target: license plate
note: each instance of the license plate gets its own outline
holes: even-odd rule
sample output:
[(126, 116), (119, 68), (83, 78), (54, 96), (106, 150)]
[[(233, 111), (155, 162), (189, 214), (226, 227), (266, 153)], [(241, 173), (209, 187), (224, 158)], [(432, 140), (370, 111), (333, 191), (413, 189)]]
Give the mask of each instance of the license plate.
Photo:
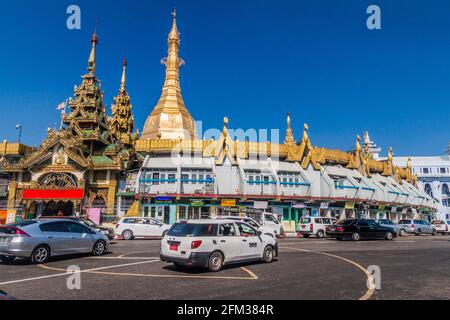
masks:
[(169, 250), (174, 251), (178, 251), (178, 245), (170, 245), (169, 248)]

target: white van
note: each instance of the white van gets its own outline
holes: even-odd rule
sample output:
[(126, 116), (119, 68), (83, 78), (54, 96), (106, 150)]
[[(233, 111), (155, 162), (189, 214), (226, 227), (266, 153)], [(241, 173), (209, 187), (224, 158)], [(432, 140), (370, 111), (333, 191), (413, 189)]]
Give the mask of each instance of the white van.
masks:
[(264, 229), (265, 230), (269, 229), (273, 231), (273, 232), (277, 238), (284, 236), (284, 231), (280, 222), (277, 218), (277, 216), (269, 212), (262, 212), (260, 213), (248, 213), (247, 216), (251, 218), (261, 225)]
[(318, 238), (323, 238), (326, 234), (327, 227), (334, 225), (337, 221), (337, 219), (326, 217), (310, 217), (308, 216), (300, 218), (299, 223), (299, 233), (303, 235), (304, 238), (307, 238), (312, 235), (316, 236)]

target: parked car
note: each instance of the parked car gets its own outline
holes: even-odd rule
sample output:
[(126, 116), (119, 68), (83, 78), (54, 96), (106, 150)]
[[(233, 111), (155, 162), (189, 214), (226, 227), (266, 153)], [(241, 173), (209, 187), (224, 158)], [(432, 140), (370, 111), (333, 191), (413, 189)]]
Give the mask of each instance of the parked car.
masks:
[(303, 235), (303, 237), (307, 238), (312, 235), (316, 236), (318, 238), (322, 238), (326, 236), (327, 228), (337, 223), (337, 219), (324, 217), (310, 217), (309, 216), (300, 218), (299, 223), (299, 233)]
[(414, 235), (426, 234), (436, 235), (436, 230), (434, 226), (428, 222), (423, 220), (417, 220), (405, 219), (399, 221), (399, 225), (406, 230), (407, 233), (416, 234)]
[(393, 240), (397, 235), (394, 229), (390, 227), (385, 227), (381, 226), (373, 220), (365, 219), (347, 219), (342, 221), (331, 227), (327, 234), (331, 237), (338, 239), (336, 240), (350, 239), (356, 241), (363, 239), (382, 239)]
[(284, 231), (282, 226), (280, 222), (277, 218), (277, 216), (269, 212), (259, 212), (257, 213), (249, 213), (248, 212), (247, 217), (251, 218), (266, 229), (272, 229), (274, 234), (277, 238), (283, 236), (284, 236)]
[(450, 221), (442, 220), (435, 220), (430, 223), (434, 226), (434, 227), (437, 233), (439, 233), (443, 235), (448, 234), (450, 233)]
[(396, 231), (397, 235), (401, 236), (405, 236), (407, 232), (406, 233), (406, 229), (399, 224), (393, 222), (393, 221), (386, 219), (377, 219), (379, 220), (375, 220), (378, 224), (384, 227), (388, 227), (392, 228)]
[(14, 260), (16, 257), (23, 258), (30, 258), (32, 263), (37, 264), (45, 263), (52, 256), (56, 256), (79, 253), (86, 253), (90, 252), (97, 256), (102, 255), (109, 249), (109, 239), (103, 234), (75, 221), (60, 219), (44, 219), (42, 220), (29, 220), (17, 223), (0, 226), (0, 260), (9, 262)]
[(213, 272), (219, 271), (225, 265), (247, 261), (262, 261), (270, 264), (278, 254), (278, 249), (277, 240), (270, 236), (264, 234), (248, 224), (240, 221), (217, 219), (211, 219), (207, 220), (193, 220), (177, 222), (170, 229), (161, 242), (161, 250), (160, 257), (162, 261), (172, 263), (177, 267), (194, 266), (207, 268)]
[(113, 240), (115, 236), (115, 233), (113, 228), (106, 227), (98, 225), (91, 220), (84, 217), (76, 217), (54, 216), (42, 216), (37, 219), (63, 219), (75, 221), (79, 222), (94, 230), (95, 230), (105, 235), (110, 239), (108, 240)]
[(250, 225), (259, 231), (260, 231), (264, 234), (272, 236), (272, 237), (276, 238), (276, 235), (273, 228), (267, 226), (262, 226), (257, 222), (253, 219), (248, 217), (230, 216), (221, 216), (220, 219), (230, 220), (237, 221), (242, 221)]
[(159, 238), (164, 237), (167, 232), (171, 226), (167, 224), (165, 224), (154, 218), (128, 217), (123, 217), (117, 224), (115, 233), (119, 239), (130, 240), (137, 238)]

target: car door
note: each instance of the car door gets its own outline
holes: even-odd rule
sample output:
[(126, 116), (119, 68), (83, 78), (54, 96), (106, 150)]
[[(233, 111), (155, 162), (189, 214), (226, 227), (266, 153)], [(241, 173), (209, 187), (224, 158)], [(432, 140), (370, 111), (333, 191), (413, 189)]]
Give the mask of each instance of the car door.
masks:
[(92, 249), (94, 244), (91, 232), (93, 232), (86, 226), (76, 222), (66, 222), (69, 232), (71, 239), (70, 243), (71, 245), (71, 252), (76, 253), (90, 252)]
[(357, 225), (357, 229), (359, 232), (361, 237), (365, 238), (369, 238), (372, 237), (372, 234), (370, 230), (369, 224), (367, 220), (362, 219), (358, 221), (356, 227)]
[(51, 254), (54, 255), (61, 255), (71, 253), (72, 248), (71, 243), (72, 237), (70, 233), (66, 221), (54, 221), (52, 222), (42, 223), (39, 227), (47, 241), (50, 246)]
[(225, 223), (219, 225), (219, 229), (218, 238), (219, 245), (225, 256), (225, 262), (230, 262), (240, 260), (242, 252), (241, 253), (242, 244), (241, 239), (237, 232), (236, 227), (234, 223)]
[(369, 227), (369, 234), (370, 232), (369, 238), (384, 238), (386, 232), (380, 224), (374, 221), (370, 220), (368, 221)]
[(157, 237), (162, 236), (162, 225), (158, 220), (154, 219), (145, 219), (144, 222), (143, 228), (143, 232), (146, 237)]
[(236, 222), (242, 244), (242, 251), (241, 258), (246, 259), (254, 259), (261, 258), (264, 250), (263, 246), (264, 244), (261, 237), (257, 235), (258, 231), (246, 223), (240, 222)]

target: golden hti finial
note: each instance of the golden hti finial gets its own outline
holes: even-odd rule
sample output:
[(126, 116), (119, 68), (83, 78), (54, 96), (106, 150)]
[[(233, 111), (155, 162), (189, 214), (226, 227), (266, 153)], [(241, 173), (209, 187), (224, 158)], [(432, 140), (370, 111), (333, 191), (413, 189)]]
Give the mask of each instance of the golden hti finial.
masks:
[(171, 30), (169, 34), (169, 41), (171, 40), (175, 40), (179, 41), (179, 37), (180, 35), (177, 28), (176, 19), (176, 10), (175, 7), (172, 13), (173, 18), (173, 22)]
[(360, 146), (361, 137), (358, 135), (357, 134), (356, 141), (356, 151), (358, 154), (361, 150), (361, 144)]
[(91, 73), (95, 73), (96, 61), (96, 46), (98, 42), (98, 38), (96, 30), (95, 30), (92, 37), (91, 42), (92, 45), (91, 50), (88, 61), (88, 71)]
[(291, 123), (290, 112), (288, 112), (287, 115), (287, 126), (286, 130), (285, 139), (284, 143), (287, 144), (295, 144), (295, 142), (292, 129), (291, 128)]
[(308, 131), (309, 127), (307, 123), (304, 123), (304, 127), (302, 140), (306, 142), (306, 140), (307, 142), (309, 138), (308, 135)]
[(224, 123), (222, 133), (225, 137), (226, 136), (228, 131), (228, 128), (227, 128), (229, 120), (228, 117), (224, 117), (223, 122)]
[(123, 68), (121, 82), (120, 90), (121, 92), (125, 92), (126, 90), (126, 77), (127, 61), (125, 56), (123, 59), (123, 64), (122, 62)]

